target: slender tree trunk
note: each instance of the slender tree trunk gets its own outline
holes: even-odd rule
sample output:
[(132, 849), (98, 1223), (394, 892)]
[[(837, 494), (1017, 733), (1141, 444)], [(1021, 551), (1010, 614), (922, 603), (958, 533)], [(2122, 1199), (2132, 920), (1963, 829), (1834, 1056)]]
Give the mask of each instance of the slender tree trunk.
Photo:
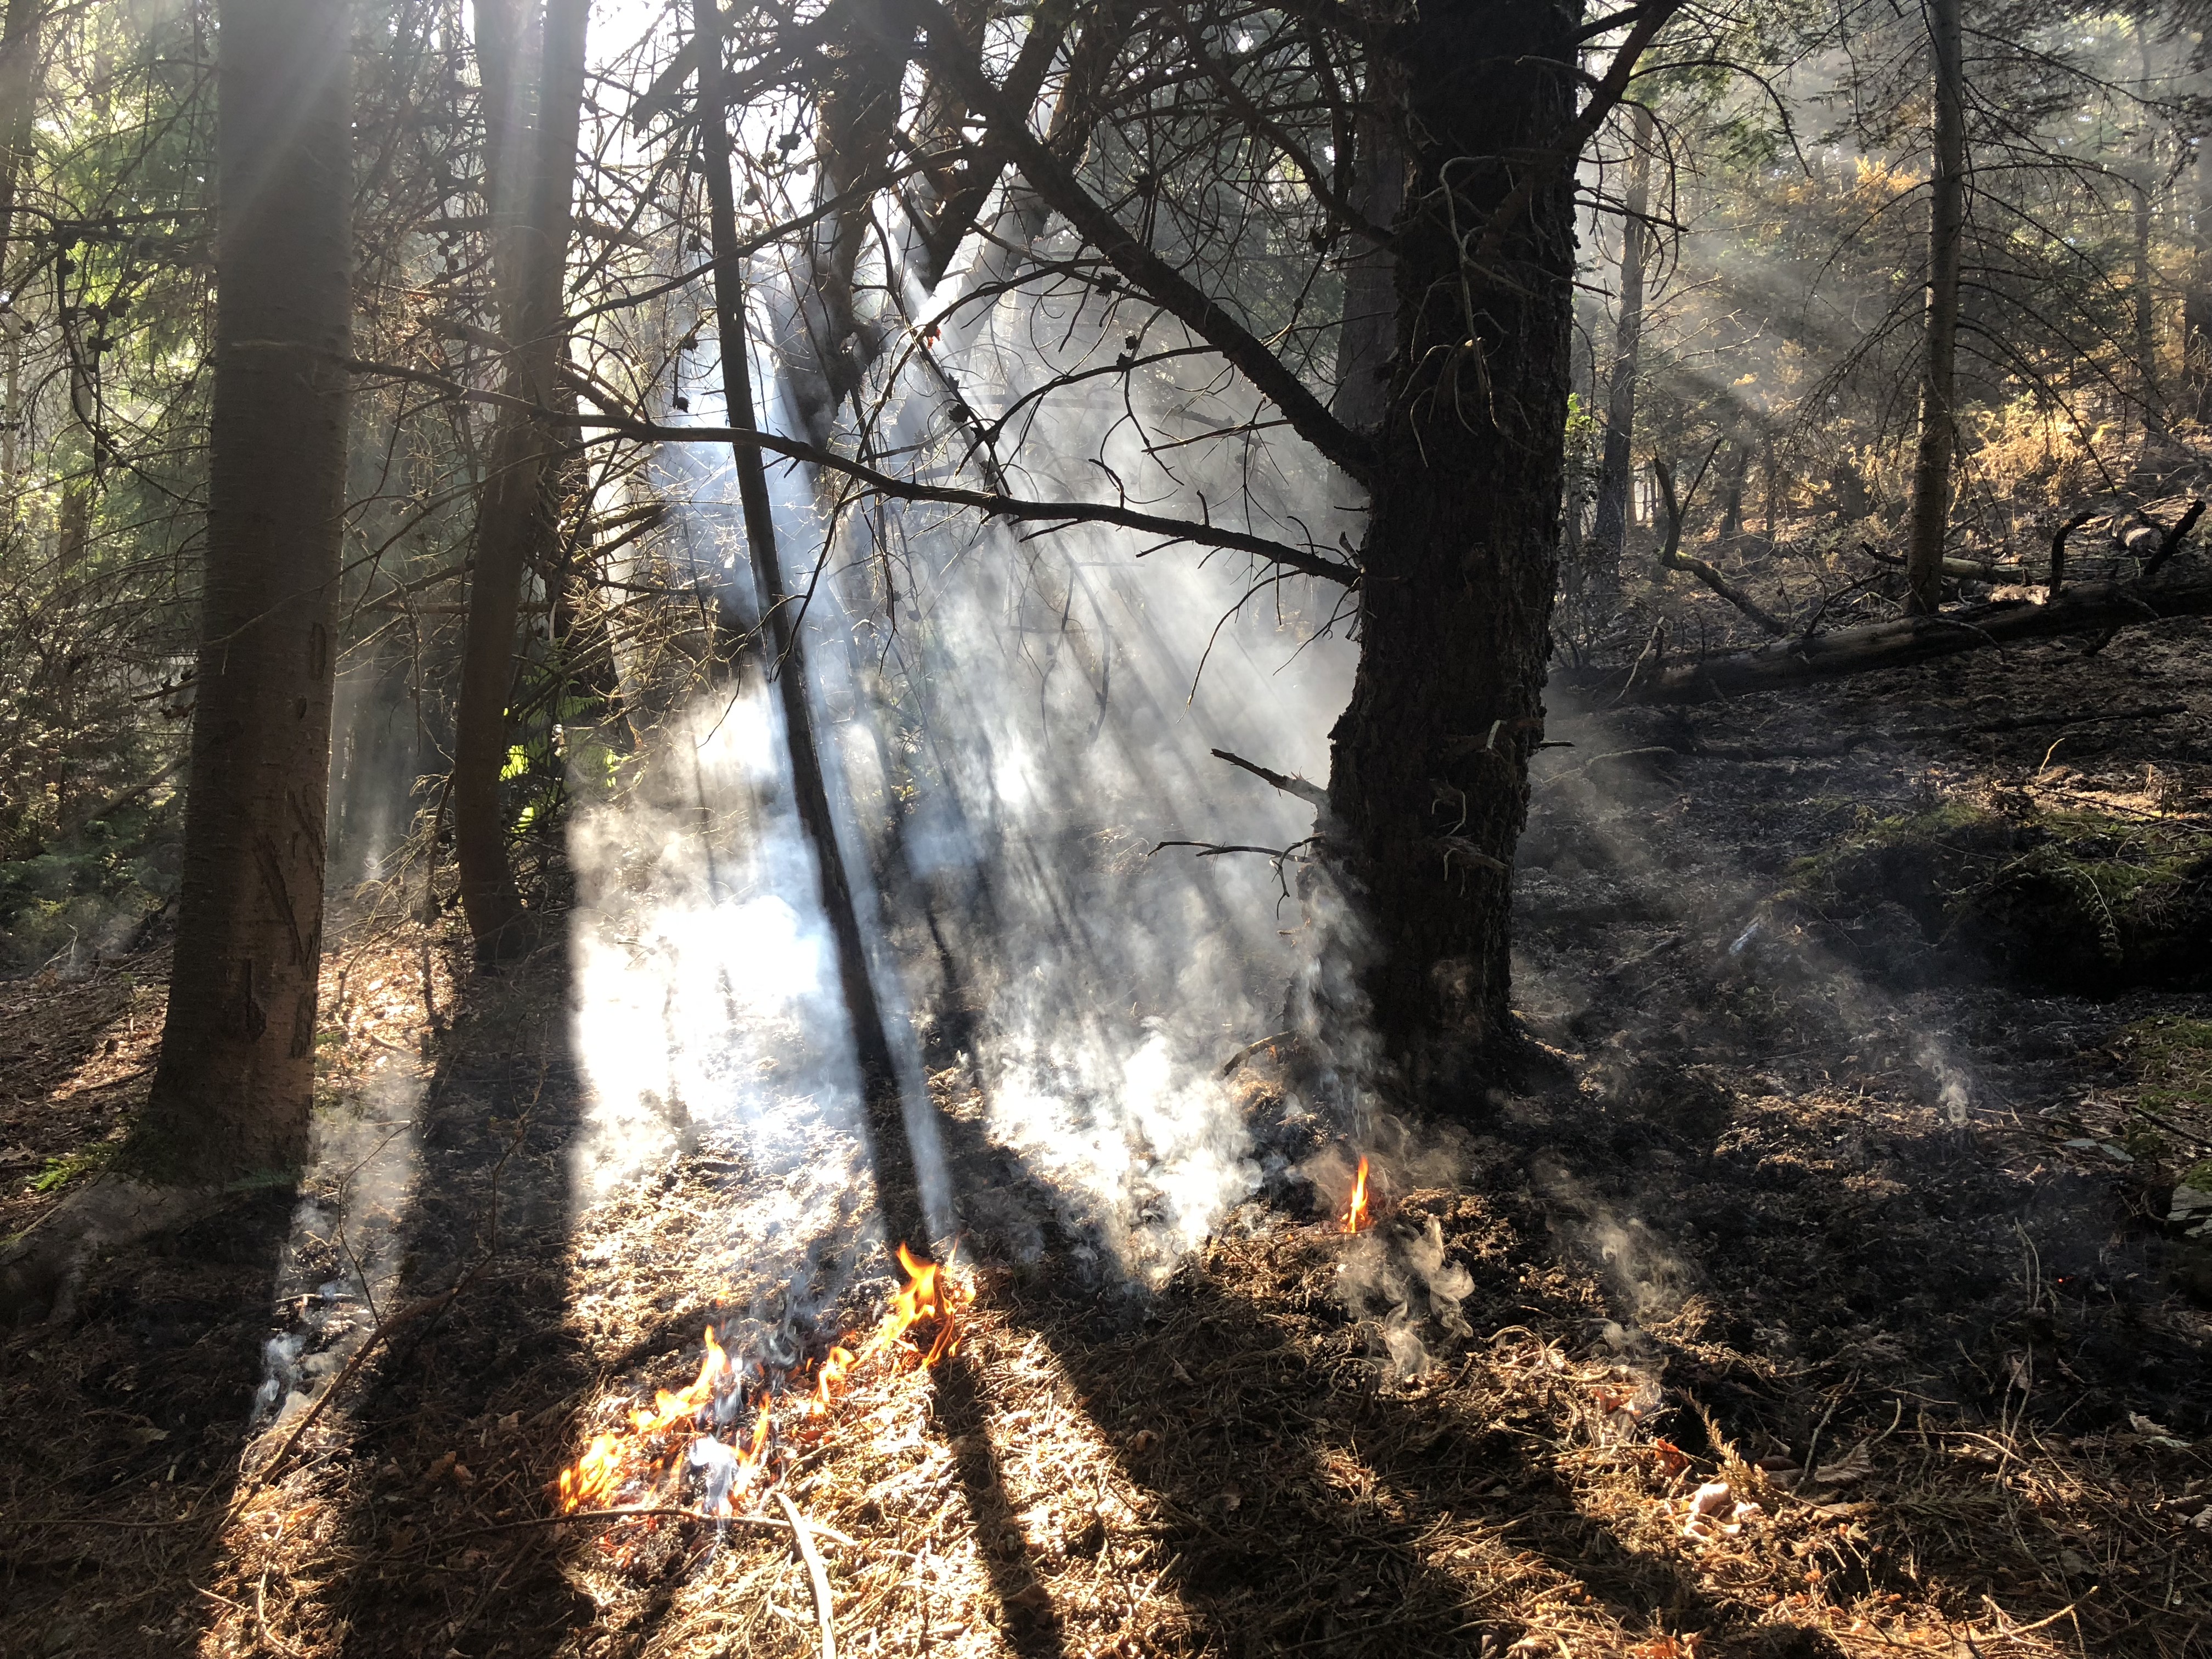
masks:
[(2212, 415), (2212, 133), (2199, 136), (2194, 143), (2195, 198), (2191, 229), (2190, 275), (2184, 299), (2184, 362), (2182, 373), (2187, 395), (2186, 406), (2200, 422)]
[[(480, 503), (456, 719), (453, 811), (460, 895), (480, 965), (488, 966), (528, 946), (531, 932), (508, 859), (501, 778), (511, 740), (508, 702), (514, 683), (522, 581), (534, 554), (546, 548), (552, 524), (544, 495), (556, 441), (551, 420), (510, 410), (502, 413), (492, 441)], [(569, 239), (589, 7), (586, 0), (546, 0), (538, 58), (534, 120), (526, 128), (520, 113), (524, 33), (509, 0), (483, 0), (477, 9), (479, 50), (483, 63), (495, 268), (508, 357), (504, 388), (508, 395), (552, 410), (558, 367), (565, 352), (563, 284)]]
[[(2131, 191), (2133, 226), (2132, 317), (2137, 389), (2147, 439), (2163, 431), (2165, 422), (2157, 372), (2155, 305), (2152, 258), (2153, 219), (2157, 175), (2156, 135), (2146, 118)], [(2142, 101), (2148, 100), (2151, 64), (2148, 14), (2138, 10), (2134, 23), (2138, 54), (2137, 95)]]
[(1649, 106), (1638, 106), (1633, 122), (1633, 149), (1625, 209), (1615, 348), (1610, 374), (1594, 536), (1597, 562), (1593, 573), (1606, 589), (1617, 591), (1630, 512), (1636, 385), (1644, 299), (1644, 265), (1650, 237), (1647, 221), (1651, 151), (1655, 143), (1655, 120)]
[[(823, 909), (835, 944), (840, 983), (863, 1086), (879, 1200), (890, 1237), (923, 1245), (927, 1234), (893, 1051), (870, 969), (849, 874), (839, 842), (815, 731), (798, 596), (790, 590), (782, 570), (761, 451), (750, 444), (732, 444), (749, 555), (787, 741), (797, 813), (814, 857)], [(730, 137), (724, 97), (720, 16), (714, 0), (692, 0), (695, 30), (717, 43), (703, 58), (698, 114), (709, 208), (719, 348), (728, 424), (739, 431), (756, 430), (741, 257), (738, 246)]]
[[(1346, 265), (1342, 329), (1339, 339), (1333, 412), (1346, 424), (1364, 432), (1382, 421), (1388, 399), (1385, 379), (1397, 327), (1394, 258), (1390, 250), (1355, 238)], [(1402, 138), (1402, 94), (1388, 59), (1378, 58), (1353, 125), (1354, 155), (1350, 204), (1371, 223), (1386, 229), (1395, 222), (1404, 201), (1407, 161)]]
[(1911, 608), (1919, 614), (1932, 613), (1940, 607), (1955, 436), (1955, 350), (1959, 319), (1966, 177), (1961, 0), (1929, 0), (1935, 134), (1918, 434), (1910, 512), (1907, 552)]
[(1721, 520), (1717, 533), (1723, 540), (1740, 538), (1744, 532), (1743, 503), (1749, 470), (1751, 453), (1749, 443), (1738, 435), (1729, 440), (1729, 456), (1722, 477), (1723, 495)]
[(8, 0), (3, 23), (0, 21), (0, 289), (12, 295), (13, 289), (7, 280), (15, 198), (21, 172), (28, 165), (36, 98), (39, 31), (44, 0)]
[(1776, 446), (1772, 434), (1769, 432), (1762, 436), (1762, 481), (1763, 488), (1762, 516), (1764, 538), (1771, 545), (1776, 535), (1777, 501), (1778, 485)]
[(1397, 249), (1397, 342), (1364, 555), (1358, 665), (1351, 703), (1334, 727), (1324, 850), (1368, 930), (1362, 978), (1373, 1020), (1406, 1085), (1452, 1089), (1516, 1052), (1510, 1009), (1510, 866), (1527, 810), (1527, 759), (1541, 736), (1548, 624), (1556, 578), (1569, 369), (1575, 221), (1571, 168), (1537, 174), (1534, 193), (1480, 262), (1467, 257), (1465, 227), (1491, 225), (1531, 162), (1559, 143), (1574, 114), (1577, 8), (1521, 3), (1500, 7), (1426, 6), (1388, 41), (1405, 79), (1415, 155)]
[(0, 404), (0, 497), (5, 497), (7, 522), (15, 522), (20, 510), (15, 487), (18, 426), (21, 419), (21, 365), (23, 325), (12, 303), (15, 290), (9, 259), (16, 196), (21, 175), (29, 164), (38, 85), (39, 26), (43, 0), (9, 0), (3, 23), (0, 23), (0, 291), (9, 297), (0, 307), (0, 351), (4, 351), (4, 404)]
[(216, 306), (202, 628), (173, 974), (161, 1053), (149, 1105), (124, 1152), (124, 1166), (162, 1180), (214, 1180), (295, 1168), (305, 1155), (313, 1073), (334, 652), (346, 452), (350, 303), (349, 7), (341, 0), (219, 0)]

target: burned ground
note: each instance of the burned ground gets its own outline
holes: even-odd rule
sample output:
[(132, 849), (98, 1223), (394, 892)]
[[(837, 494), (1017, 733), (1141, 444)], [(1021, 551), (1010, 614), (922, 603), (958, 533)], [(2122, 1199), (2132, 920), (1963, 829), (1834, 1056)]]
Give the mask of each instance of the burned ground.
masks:
[[(784, 1486), (822, 1535), (842, 1645), (870, 1653), (1860, 1655), (2190, 1654), (2212, 1628), (2212, 1266), (2166, 1215), (2212, 1144), (2212, 1109), (2190, 1046), (2212, 1000), (2179, 975), (2083, 974), (1946, 934), (1947, 911), (1990, 877), (1923, 860), (1921, 898), (1876, 854), (1887, 823), (2002, 823), (2006, 868), (2057, 814), (2212, 842), (2212, 631), (2182, 623), (2124, 635), (2093, 656), (2063, 641), (1701, 711), (1556, 714), (1521, 873), (1522, 1000), (1542, 1086), (1462, 1103), (1451, 1123), (1370, 1121), (1378, 1223), (1357, 1238), (1337, 1231), (1346, 1146), (1285, 1103), (1301, 1055), (1263, 1046), (1237, 1072), (1256, 1136), (1290, 1163), (1151, 1296), (1103, 1284), (1040, 1178), (988, 1138), (975, 1079), (956, 1062), (932, 1079), (969, 1224), (964, 1344), (934, 1372), (885, 1367), (861, 1377), (839, 1413), (791, 1431)], [(582, 1099), (557, 960), (495, 981), (454, 978), (452, 940), (412, 923), (358, 924), (330, 971), (325, 1113), (348, 1100), (410, 1101), (420, 1164), (388, 1217), (321, 1195), (377, 1236), (374, 1306), (328, 1297), (332, 1231), (285, 1233), (291, 1202), (252, 1196), (191, 1232), (96, 1264), (68, 1318), (6, 1336), (1, 1649), (11, 1654), (574, 1655), (813, 1651), (807, 1578), (779, 1530), (675, 1522), (550, 1524), (556, 1474), (629, 1401), (691, 1375), (706, 1322), (760, 1297), (728, 1222), (789, 1182), (697, 1132), (614, 1194), (588, 1204), (568, 1186)], [(23, 1229), (88, 1169), (144, 1079), (165, 965), (148, 956), (5, 988), (7, 1228)], [(289, 1416), (247, 1427), (270, 1339), (290, 1336)], [(2012, 717), (2174, 706), (2186, 713), (1973, 732)], [(890, 1280), (872, 1270), (842, 1286), (844, 1319), (868, 1322)], [(1837, 746), (1867, 729), (1959, 734)]]

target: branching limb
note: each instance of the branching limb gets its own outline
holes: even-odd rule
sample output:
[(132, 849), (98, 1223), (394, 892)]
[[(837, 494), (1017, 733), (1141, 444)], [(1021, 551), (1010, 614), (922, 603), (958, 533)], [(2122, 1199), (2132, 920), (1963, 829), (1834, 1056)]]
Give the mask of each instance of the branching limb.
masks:
[(1243, 551), (1304, 574), (1354, 586), (1360, 578), (1357, 566), (1316, 552), (1224, 526), (1142, 512), (1102, 502), (1042, 501), (900, 478), (815, 445), (772, 433), (725, 427), (659, 425), (617, 415), (588, 416), (545, 410), (505, 394), (469, 387), (444, 376), (401, 365), (348, 358), (340, 361), (356, 373), (393, 377), (437, 387), (451, 396), (495, 406), (527, 408), (554, 422), (593, 429), (606, 437), (649, 442), (744, 445), (842, 474), (887, 497), (972, 508), (988, 516), (1046, 523), (1100, 523), (1138, 531), (1174, 543)]
[(909, 0), (910, 10), (928, 33), (922, 58), (934, 73), (986, 122), (993, 143), (1003, 149), (1042, 201), (1061, 215), (1133, 284), (1214, 347), (1263, 394), (1273, 401), (1299, 434), (1346, 472), (1364, 483), (1371, 480), (1376, 458), (1372, 442), (1336, 419), (1291, 369), (1230, 313), (1130, 232), (1079, 180), (1073, 170), (1030, 130), (1027, 111), (1013, 104), (975, 61), (953, 19), (936, 0)]
[[(1788, 624), (1768, 611), (1707, 561), (1680, 552), (1682, 520), (1687, 498), (1678, 499), (1672, 470), (1664, 460), (1655, 458), (1651, 464), (1662, 493), (1668, 520), (1665, 538), (1657, 560), (1666, 568), (1689, 572), (1771, 635), (1783, 638), (1793, 632)], [(1694, 493), (1697, 479), (1692, 480), (1691, 493)], [(1701, 465), (1698, 477), (1701, 479), (1705, 469)]]
[(2141, 580), (2148, 580), (2175, 554), (2183, 540), (2206, 510), (2206, 501), (2194, 498), (2179, 520), (2165, 532), (2158, 549), (2141, 570)]

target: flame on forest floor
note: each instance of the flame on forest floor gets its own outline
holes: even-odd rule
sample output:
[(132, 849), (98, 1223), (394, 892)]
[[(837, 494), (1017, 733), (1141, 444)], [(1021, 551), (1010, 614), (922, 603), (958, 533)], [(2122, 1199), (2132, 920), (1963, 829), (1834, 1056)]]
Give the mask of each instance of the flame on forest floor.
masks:
[[(700, 1473), (702, 1511), (715, 1517), (732, 1515), (736, 1498), (761, 1479), (781, 1427), (786, 1439), (805, 1436), (805, 1420), (825, 1416), (856, 1373), (884, 1357), (905, 1352), (920, 1369), (933, 1366), (958, 1346), (961, 1289), (941, 1265), (917, 1257), (902, 1243), (896, 1252), (907, 1277), (877, 1328), (856, 1346), (835, 1344), (816, 1368), (811, 1388), (792, 1375), (753, 1374), (727, 1354), (709, 1326), (699, 1375), (683, 1390), (657, 1390), (653, 1406), (631, 1407), (628, 1430), (595, 1435), (582, 1455), (558, 1477), (558, 1492), (563, 1514), (591, 1508), (653, 1509), (678, 1506), (686, 1468)], [(935, 1328), (927, 1350), (899, 1347), (908, 1330), (927, 1321)], [(738, 1427), (749, 1407), (752, 1417), (749, 1434)], [(775, 1407), (781, 1402), (796, 1408), (779, 1420)]]
[(1340, 1223), (1340, 1231), (1347, 1234), (1357, 1233), (1367, 1228), (1372, 1221), (1367, 1194), (1370, 1161), (1364, 1156), (1359, 1158), (1347, 1206)]

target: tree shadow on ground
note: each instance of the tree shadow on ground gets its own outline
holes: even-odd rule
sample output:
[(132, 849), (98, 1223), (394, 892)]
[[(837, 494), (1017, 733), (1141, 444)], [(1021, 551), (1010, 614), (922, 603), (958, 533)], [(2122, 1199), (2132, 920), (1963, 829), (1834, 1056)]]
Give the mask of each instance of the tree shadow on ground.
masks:
[(262, 1376), (262, 1339), (294, 1202), (289, 1191), (271, 1189), (241, 1195), (214, 1213), (93, 1266), (78, 1292), (73, 1321), (20, 1327), (0, 1343), (0, 1392), (7, 1428), (8, 1500), (0, 1526), (0, 1650), (54, 1659), (193, 1651), (215, 1607), (204, 1598), (179, 1598), (177, 1586), (207, 1583), (226, 1551), (219, 1534), (223, 1513), (236, 1496), (250, 1403)]
[[(1628, 1631), (1697, 1632), (1715, 1659), (1777, 1659), (1838, 1652), (1826, 1634), (1785, 1622), (1757, 1624), (1715, 1600), (1680, 1563), (1593, 1514), (1546, 1459), (1547, 1424), (1486, 1418), (1492, 1395), (1429, 1388), (1408, 1394), (1389, 1388), (1328, 1291), (1329, 1249), (1318, 1231), (1304, 1272), (1280, 1284), (1253, 1277), (1271, 1258), (1256, 1249), (1217, 1249), (1188, 1266), (1145, 1310), (1073, 1292), (1073, 1266), (1054, 1251), (1030, 1272), (990, 1273), (990, 1298), (1014, 1325), (1040, 1336), (1130, 1481), (1157, 1501), (1132, 1571), (1158, 1575), (1187, 1610), (1188, 1647), (1236, 1655), (1500, 1652), (1529, 1629), (1515, 1581), (1559, 1574), (1583, 1603)], [(1010, 1644), (1027, 1656), (1051, 1652), (1050, 1583), (1019, 1562), (1004, 1626)], [(950, 1154), (966, 1182), (1001, 1187), (1021, 1179), (1018, 1158), (985, 1142), (975, 1125), (947, 1121)], [(973, 1437), (964, 1384), (939, 1391), (942, 1432)]]
[(565, 1582), (553, 1529), (498, 1530), (546, 1514), (544, 1447), (563, 1443), (567, 1416), (592, 1376), (589, 1357), (568, 1328), (569, 1285), (564, 1267), (571, 1213), (568, 1147), (581, 1126), (583, 1092), (570, 1048), (564, 974), (551, 951), (509, 975), (466, 982), (419, 1110), (420, 1176), (404, 1230), (397, 1310), (455, 1293), (396, 1334), (341, 1406), (349, 1425), (331, 1454), (328, 1495), (342, 1512), (343, 1539), (327, 1553), (346, 1569), (325, 1603), (344, 1624), (336, 1650), (353, 1658), (548, 1652), (595, 1617), (593, 1606)]

